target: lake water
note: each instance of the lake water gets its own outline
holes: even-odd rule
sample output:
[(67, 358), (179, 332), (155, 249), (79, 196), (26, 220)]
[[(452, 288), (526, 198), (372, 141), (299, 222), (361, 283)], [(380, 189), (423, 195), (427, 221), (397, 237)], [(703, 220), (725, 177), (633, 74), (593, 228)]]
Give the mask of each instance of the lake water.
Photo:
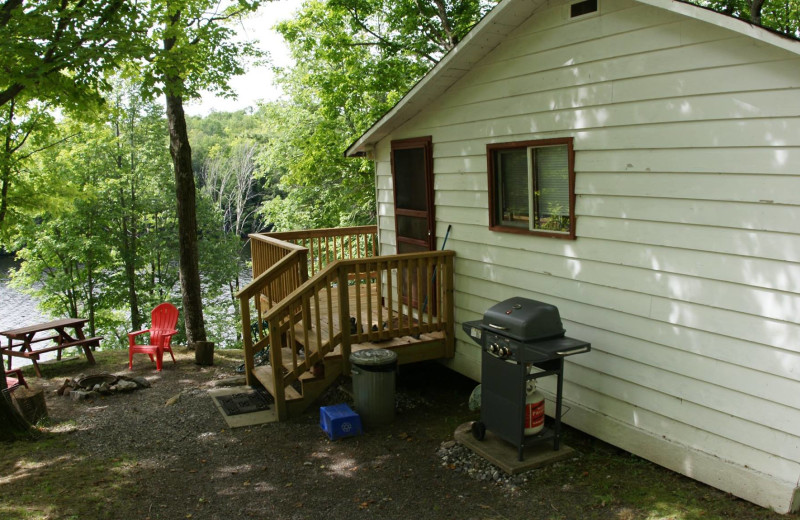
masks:
[[(18, 263), (14, 261), (13, 256), (0, 255), (0, 331), (12, 329), (56, 319), (62, 316), (50, 317), (39, 311), (35, 299), (9, 286), (8, 274), (10, 269), (18, 267)], [(208, 331), (219, 345), (232, 344), (236, 341), (237, 322), (232, 321), (223, 327), (219, 327)], [(249, 270), (244, 270), (241, 275), (243, 286), (253, 279)], [(31, 364), (28, 360), (21, 358), (14, 358), (13, 366), (21, 366)], [(42, 360), (56, 358), (56, 352), (42, 354)], [(231, 305), (228, 310), (228, 316), (234, 316), (234, 309)], [(7, 338), (0, 337), (3, 344), (7, 344)], [(8, 359), (3, 357), (4, 362)]]
[[(10, 269), (18, 267), (12, 256), (0, 255), (0, 331), (17, 328), (32, 324), (51, 320), (37, 309), (37, 303), (35, 299), (13, 288), (8, 285), (8, 274)], [(29, 365), (31, 361), (21, 358), (14, 358), (13, 363), (14, 367)], [(55, 358), (55, 353), (45, 353), (41, 358), (48, 359), (48, 354)], [(7, 338), (1, 337), (3, 344), (7, 344)], [(5, 356), (3, 359), (4, 367), (7, 360)]]
[(8, 256), (0, 256), (0, 330), (4, 330), (16, 328), (33, 323), (44, 321), (49, 319), (37, 309), (35, 299), (13, 288), (8, 285), (8, 273), (11, 268), (17, 266), (12, 257)]

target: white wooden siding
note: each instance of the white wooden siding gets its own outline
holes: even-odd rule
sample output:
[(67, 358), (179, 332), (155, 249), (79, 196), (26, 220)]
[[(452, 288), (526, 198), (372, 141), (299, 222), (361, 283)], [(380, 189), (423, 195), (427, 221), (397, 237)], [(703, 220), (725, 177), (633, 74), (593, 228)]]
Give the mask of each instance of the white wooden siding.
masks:
[[(382, 253), (395, 252), (391, 175), (389, 163), (390, 139), (433, 135), (437, 234), (440, 244), (448, 224), (454, 225), (447, 246), (456, 252), (456, 321), (477, 319), (492, 304), (517, 294), (557, 304), (569, 334), (592, 342), (593, 352), (569, 359), (565, 395), (572, 412), (564, 421), (680, 471), (779, 510), (791, 507), (800, 472), (800, 236), (800, 56), (733, 31), (630, 0), (600, 0), (601, 15), (569, 21), (564, 4), (552, 3), (535, 14), (434, 103), (375, 148)], [(576, 152), (577, 240), (571, 241), (488, 231), (487, 143), (572, 136)], [(480, 351), (457, 326), (457, 351), (451, 366), (477, 380), (480, 373)], [(707, 465), (699, 470), (667, 461), (678, 446), (693, 452), (687, 458)], [(730, 478), (713, 474), (723, 465), (732, 471)], [(542, 381), (541, 387), (552, 395), (554, 382)]]

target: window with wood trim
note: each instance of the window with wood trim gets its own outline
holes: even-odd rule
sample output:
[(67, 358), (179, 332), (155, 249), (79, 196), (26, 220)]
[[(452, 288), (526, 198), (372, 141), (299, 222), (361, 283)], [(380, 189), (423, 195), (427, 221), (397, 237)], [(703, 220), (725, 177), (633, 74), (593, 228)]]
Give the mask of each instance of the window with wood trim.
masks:
[(574, 192), (574, 155), (572, 138), (557, 139), (491, 144), (487, 145), (487, 153), (490, 199), (490, 229), (497, 231), (531, 234), (575, 239)]

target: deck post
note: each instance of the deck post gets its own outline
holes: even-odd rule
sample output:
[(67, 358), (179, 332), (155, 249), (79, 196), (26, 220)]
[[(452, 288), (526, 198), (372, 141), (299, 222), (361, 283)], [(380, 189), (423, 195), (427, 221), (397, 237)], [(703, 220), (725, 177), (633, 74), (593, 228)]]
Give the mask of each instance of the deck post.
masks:
[(253, 345), (251, 333), (250, 314), (249, 297), (245, 298), (240, 298), (240, 308), (242, 323), (242, 328), (244, 353), (245, 369), (246, 383), (249, 387), (254, 385), (252, 371), (254, 367), (254, 360)]
[[(299, 259), (298, 263), (299, 271), (299, 280), (298, 287), (301, 286), (308, 281), (308, 249), (299, 251)], [(305, 328), (309, 327), (311, 322), (310, 300), (304, 299), (302, 302), (302, 320)]]
[(308, 262), (308, 249), (304, 249), (299, 251), (299, 259), (298, 263), (299, 265), (300, 285), (304, 284), (308, 279), (308, 273), (309, 269)]
[(280, 319), (271, 319), (268, 323), (270, 332), (269, 336), (270, 350), (269, 356), (272, 369), (274, 388), (270, 389), (274, 398), (274, 402), (279, 422), (288, 418), (285, 395), (282, 354), (282, 334), (276, 333), (280, 328)]
[(350, 364), (349, 359), (351, 351), (350, 319), (348, 276), (348, 270), (342, 266), (338, 270), (338, 281), (339, 311), (341, 338), (342, 366), (343, 375), (350, 376)]
[(455, 350), (454, 303), (454, 255), (450, 254), (445, 257), (445, 264), (446, 276), (441, 277), (444, 284), (444, 290), (445, 336), (445, 353), (448, 358), (454, 357)]

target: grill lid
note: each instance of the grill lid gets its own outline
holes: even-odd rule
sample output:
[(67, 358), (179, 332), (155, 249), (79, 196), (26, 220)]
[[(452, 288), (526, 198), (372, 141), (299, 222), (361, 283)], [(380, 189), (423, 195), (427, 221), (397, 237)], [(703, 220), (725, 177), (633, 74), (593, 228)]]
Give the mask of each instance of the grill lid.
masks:
[(520, 297), (513, 297), (497, 304), (488, 309), (484, 314), (482, 324), (485, 330), (493, 331), (520, 341), (527, 342), (559, 337), (565, 335), (565, 330), (560, 319), (558, 308), (552, 305), (542, 302)]

